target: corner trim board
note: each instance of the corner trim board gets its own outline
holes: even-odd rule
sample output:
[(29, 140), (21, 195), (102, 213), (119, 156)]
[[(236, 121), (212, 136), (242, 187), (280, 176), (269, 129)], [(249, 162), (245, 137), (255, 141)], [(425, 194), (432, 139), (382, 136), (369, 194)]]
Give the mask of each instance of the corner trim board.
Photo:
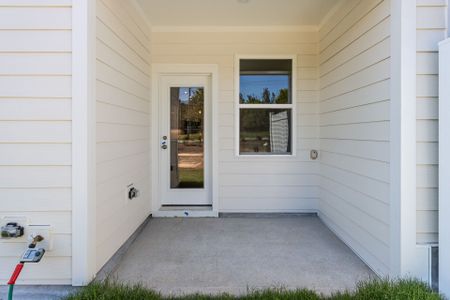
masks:
[(88, 284), (95, 275), (96, 262), (95, 257), (96, 248), (95, 225), (96, 227), (95, 182), (96, 173), (95, 164), (95, 40), (96, 36), (95, 29), (96, 15), (95, 11), (96, 1), (88, 0), (73, 1), (72, 12), (72, 286), (82, 286)]

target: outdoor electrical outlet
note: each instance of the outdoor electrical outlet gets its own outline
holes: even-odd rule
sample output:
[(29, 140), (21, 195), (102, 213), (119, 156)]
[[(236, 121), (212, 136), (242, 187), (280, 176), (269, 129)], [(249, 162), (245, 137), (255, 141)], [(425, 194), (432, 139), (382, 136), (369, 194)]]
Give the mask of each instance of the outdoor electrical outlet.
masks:
[(135, 188), (134, 184), (129, 184), (127, 187), (126, 192), (126, 196), (127, 200), (133, 200), (135, 198), (139, 197), (140, 193), (140, 191), (136, 188)]
[(30, 244), (37, 235), (41, 235), (44, 239), (43, 241), (39, 242), (37, 247), (45, 249), (46, 251), (50, 251), (53, 249), (53, 245), (52, 230), (50, 225), (29, 225), (27, 228), (28, 243)]

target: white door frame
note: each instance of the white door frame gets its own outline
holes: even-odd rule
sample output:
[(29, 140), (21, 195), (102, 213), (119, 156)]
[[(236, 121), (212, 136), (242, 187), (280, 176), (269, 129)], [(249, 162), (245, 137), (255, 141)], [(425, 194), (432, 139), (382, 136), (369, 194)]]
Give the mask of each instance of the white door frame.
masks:
[[(178, 206), (189, 205), (205, 206), (212, 205), (211, 188), (211, 146), (212, 127), (211, 118), (212, 114), (211, 109), (211, 75), (193, 75), (187, 74), (182, 76), (164, 75), (160, 75), (161, 81), (159, 82), (160, 86), (159, 96), (161, 101), (159, 101), (159, 137), (167, 136), (166, 150), (159, 149), (159, 181), (160, 194), (162, 205), (174, 205)], [(169, 168), (172, 163), (172, 146), (171, 128), (172, 124), (171, 117), (172, 109), (170, 87), (200, 87), (204, 89), (203, 110), (203, 131), (204, 137), (203, 142), (203, 159), (204, 167), (203, 180), (204, 186), (201, 188), (170, 188), (172, 173)], [(160, 148), (162, 141), (160, 139)]]
[(151, 112), (152, 116), (151, 127), (151, 164), (152, 212), (153, 216), (186, 216), (183, 211), (161, 211), (161, 206), (159, 186), (159, 145), (160, 141), (159, 130), (159, 88), (161, 75), (172, 75), (176, 76), (183, 75), (207, 75), (211, 76), (211, 127), (212, 138), (211, 155), (211, 184), (212, 206), (211, 211), (198, 211), (192, 210), (188, 216), (193, 216), (197, 217), (202, 216), (214, 217), (218, 216), (218, 199), (219, 183), (218, 160), (219, 147), (218, 144), (218, 103), (219, 99), (218, 90), (218, 66), (213, 64), (152, 64), (152, 91)]

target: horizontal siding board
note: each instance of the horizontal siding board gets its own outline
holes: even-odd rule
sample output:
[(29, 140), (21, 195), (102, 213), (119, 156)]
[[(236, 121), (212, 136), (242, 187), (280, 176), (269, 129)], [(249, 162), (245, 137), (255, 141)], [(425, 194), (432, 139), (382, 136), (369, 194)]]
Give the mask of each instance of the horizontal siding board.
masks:
[[(317, 199), (313, 198), (288, 198), (276, 197), (274, 198), (225, 198), (221, 201), (219, 209), (223, 212), (243, 212), (248, 211), (255, 212), (253, 211), (264, 212), (286, 212), (309, 211), (313, 212), (317, 210)], [(235, 208), (239, 206), (239, 209)]]
[(72, 149), (70, 144), (2, 144), (0, 147), (0, 165), (3, 166), (71, 166), (71, 153)]
[(67, 166), (0, 166), (0, 188), (43, 188), (47, 187), (52, 188), (66, 188), (71, 186), (71, 168)]
[(145, 140), (149, 139), (150, 131), (149, 127), (145, 126), (138, 126), (118, 124), (113, 124), (97, 123), (97, 142), (115, 142), (124, 141)]
[(251, 189), (255, 189), (261, 186), (318, 186), (318, 177), (315, 175), (297, 175), (287, 174), (289, 175), (281, 174), (255, 174), (251, 175), (243, 174), (220, 174), (221, 182), (221, 187), (230, 186), (247, 186)]
[(100, 163), (139, 154), (144, 153), (150, 153), (150, 145), (149, 141), (145, 140), (138, 140), (136, 141), (124, 141), (104, 143), (97, 143), (96, 147), (96, 151), (97, 163)]
[(41, 31), (27, 30), (0, 30), (0, 40), (9, 42), (4, 42), (0, 43), (0, 52), (70, 52), (72, 47), (71, 42), (71, 31), (67, 30), (45, 30)]
[(4, 97), (31, 97), (54, 98), (71, 98), (71, 76), (38, 76), (40, 77), (32, 76), (0, 76), (0, 94)]
[(14, 29), (15, 30), (20, 29), (27, 30), (25, 29), (40, 30), (59, 30), (63, 29), (70, 30), (71, 26), (72, 14), (71, 7), (0, 7), (0, 30)]
[(384, 122), (368, 123), (341, 125), (329, 126), (321, 127), (321, 137), (327, 139), (338, 139), (353, 140), (376, 141), (389, 141), (389, 122), (383, 121)]
[(438, 103), (438, 98), (432, 97), (430, 98), (418, 98), (417, 101), (417, 119), (420, 120), (437, 120), (439, 115), (438, 108), (439, 104)]
[[(245, 199), (249, 198), (253, 199), (266, 198), (313, 198), (317, 197), (318, 193), (318, 187), (314, 186), (261, 186), (256, 189), (255, 188), (249, 189), (249, 187), (241, 186), (228, 186), (224, 187), (220, 186), (219, 191), (219, 196), (221, 199), (232, 198), (238, 198)], [(225, 203), (225, 200), (220, 202)], [(237, 206), (236, 209), (240, 209)]]
[(70, 143), (71, 139), (71, 123), (67, 121), (0, 121), (0, 143)]
[(71, 7), (72, 5), (72, 0), (0, 0), (0, 6), (5, 7), (11, 6), (15, 7), (19, 6), (28, 7), (51, 7), (56, 6), (67, 7)]
[(422, 52), (423, 53), (419, 52), (417, 54), (417, 74), (424, 75), (431, 75), (438, 74), (438, 54), (436, 53)]
[(0, 75), (67, 75), (71, 75), (71, 62), (72, 58), (71, 53), (0, 53)]
[(333, 153), (344, 154), (361, 158), (385, 162), (389, 162), (390, 150), (389, 142), (360, 141), (352, 140), (325, 139), (324, 139), (321, 139), (320, 148), (321, 146), (322, 151), (327, 151)]
[(417, 28), (424, 29), (445, 29), (447, 26), (447, 22), (445, 14), (441, 12), (443, 12), (443, 6), (418, 6), (417, 9), (416, 24)]
[(71, 188), (9, 188), (0, 188), (0, 197), (2, 200), (2, 213), (11, 212), (50, 212), (71, 211)]
[(416, 35), (417, 43), (417, 50), (425, 52), (430, 51), (438, 51), (438, 43), (446, 38), (446, 32), (444, 29), (440, 30), (423, 30), (419, 29), (418, 31), (417, 29), (417, 37)]
[(71, 107), (72, 103), (70, 98), (55, 98), (51, 99), (39, 98), (8, 98), (0, 98), (0, 120), (7, 121), (62, 121), (71, 121)]
[(382, 121), (389, 121), (390, 117), (390, 105), (389, 101), (383, 101), (381, 102), (373, 103), (352, 108), (336, 111), (326, 113), (322, 113), (320, 117), (320, 126), (328, 126), (344, 124), (365, 123), (375, 122)]
[[(72, 262), (70, 257), (48, 257), (32, 267), (25, 268), (17, 282), (18, 285), (26, 283), (41, 284), (70, 284), (71, 280), (71, 266)], [(17, 263), (18, 257), (0, 257), (0, 265), (5, 266), (0, 269), (0, 280), (5, 282), (9, 279), (11, 271)], [(47, 271), (51, 269), (51, 272)]]

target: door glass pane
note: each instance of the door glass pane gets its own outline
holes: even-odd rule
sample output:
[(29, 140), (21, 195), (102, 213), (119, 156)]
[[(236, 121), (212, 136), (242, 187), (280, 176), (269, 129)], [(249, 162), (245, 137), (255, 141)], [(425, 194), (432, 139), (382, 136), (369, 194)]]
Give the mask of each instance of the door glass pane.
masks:
[(175, 189), (204, 188), (204, 88), (198, 87), (171, 87), (170, 92), (170, 172), (170, 188)]

